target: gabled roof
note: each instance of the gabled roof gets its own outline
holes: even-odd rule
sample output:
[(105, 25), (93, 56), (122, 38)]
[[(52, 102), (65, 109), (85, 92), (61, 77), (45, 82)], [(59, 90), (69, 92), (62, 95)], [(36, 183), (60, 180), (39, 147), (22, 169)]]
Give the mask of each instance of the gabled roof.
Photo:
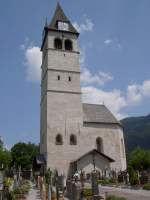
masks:
[(86, 104), (84, 102), (83, 107), (83, 121), (85, 122), (98, 123), (115, 124), (119, 124), (120, 126), (120, 123), (105, 105)]
[(58, 30), (57, 25), (57, 23), (58, 21), (67, 22), (69, 23), (69, 29), (68, 31), (75, 34), (79, 34), (78, 32), (74, 27), (70, 21), (65, 14), (58, 1), (57, 5), (54, 15), (51, 22), (48, 27), (49, 29), (54, 30)]
[(79, 158), (73, 162), (71, 163), (77, 162), (84, 158), (85, 156), (89, 155), (93, 155), (97, 154), (103, 157), (109, 161), (110, 162), (115, 162), (115, 160), (104, 154), (100, 152), (95, 149), (92, 150), (83, 155)]

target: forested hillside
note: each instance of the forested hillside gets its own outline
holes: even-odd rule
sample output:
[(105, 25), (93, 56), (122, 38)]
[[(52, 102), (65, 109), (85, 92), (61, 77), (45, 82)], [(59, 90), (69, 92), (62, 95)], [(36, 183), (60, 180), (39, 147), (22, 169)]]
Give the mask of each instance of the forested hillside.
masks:
[(126, 149), (128, 153), (138, 146), (145, 149), (150, 149), (150, 115), (146, 116), (140, 117), (132, 117), (124, 119), (121, 122), (123, 126), (124, 130), (125, 137)]

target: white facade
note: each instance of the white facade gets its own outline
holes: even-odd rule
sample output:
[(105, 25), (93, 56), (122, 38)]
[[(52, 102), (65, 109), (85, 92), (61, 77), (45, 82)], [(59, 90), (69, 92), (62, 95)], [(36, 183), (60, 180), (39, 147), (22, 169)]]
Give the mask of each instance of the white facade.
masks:
[(104, 158), (104, 157), (99, 155), (95, 155), (95, 168), (93, 165), (93, 157), (90, 153), (89, 155), (87, 155), (82, 159), (78, 161), (77, 162), (77, 171), (80, 171), (82, 168), (82, 172), (83, 170), (85, 174), (92, 174), (90, 173), (94, 170), (99, 171), (101, 175), (105, 173), (104, 172), (107, 170), (109, 171), (111, 170), (110, 161), (109, 163), (108, 159)]
[[(88, 110), (86, 114), (86, 108), (93, 109), (93, 116), (97, 114), (91, 105), (82, 104), (81, 95), (80, 76), (79, 53), (77, 43), (78, 34), (73, 32), (56, 30), (50, 27), (46, 27), (45, 36), (42, 47), (43, 56), (42, 69), (41, 96), (41, 133), (40, 152), (45, 156), (47, 163), (47, 168), (57, 169), (59, 173), (68, 176), (71, 161), (72, 162), (93, 149), (97, 148), (97, 139), (100, 138), (101, 140), (102, 149), (103, 153), (115, 160), (111, 167), (118, 170), (126, 170), (126, 163), (124, 141), (123, 132), (121, 126), (108, 110), (106, 107), (100, 106), (99, 108), (107, 111), (107, 115), (110, 115), (110, 120), (103, 122), (103, 120), (99, 119), (95, 121), (88, 121)], [(68, 51), (65, 48), (65, 41), (69, 39), (72, 43), (72, 49)], [(55, 45), (55, 39), (59, 38), (62, 42), (62, 49), (57, 49)], [(58, 4), (55, 14), (55, 19), (62, 10)], [(99, 116), (103, 116), (103, 113), (99, 112)], [(72, 29), (71, 24), (69, 25)]]

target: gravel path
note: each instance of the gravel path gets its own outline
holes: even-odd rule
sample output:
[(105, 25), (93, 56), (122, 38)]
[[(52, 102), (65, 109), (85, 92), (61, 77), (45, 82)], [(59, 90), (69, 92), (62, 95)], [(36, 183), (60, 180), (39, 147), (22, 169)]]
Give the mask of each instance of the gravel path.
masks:
[(40, 193), (38, 189), (33, 185), (32, 185), (31, 189), (27, 198), (27, 200), (41, 200), (40, 195)]
[(122, 197), (126, 197), (127, 199), (128, 200), (150, 200), (150, 191), (137, 190), (123, 189), (119, 188), (105, 187), (101, 187), (100, 192), (101, 190), (103, 194), (104, 193), (107, 192), (109, 196), (110, 195), (114, 195)]
[[(126, 197), (127, 199), (128, 200), (150, 200), (150, 191), (136, 190), (125, 189), (117, 188), (102, 186), (103, 187), (100, 187), (101, 194), (104, 195), (107, 191), (108, 195), (114, 195), (122, 197)], [(27, 198), (27, 200), (41, 200), (40, 195), (40, 193), (38, 189), (33, 185), (32, 185), (31, 189)], [(67, 198), (64, 199), (67, 200)]]

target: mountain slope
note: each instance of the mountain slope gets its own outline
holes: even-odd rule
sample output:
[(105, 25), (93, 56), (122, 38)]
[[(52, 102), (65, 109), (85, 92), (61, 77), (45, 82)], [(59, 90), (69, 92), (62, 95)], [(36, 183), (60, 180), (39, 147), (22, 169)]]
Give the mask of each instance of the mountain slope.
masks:
[(121, 120), (122, 126), (123, 124), (126, 147), (127, 152), (129, 152), (131, 151), (138, 146), (145, 149), (150, 149), (150, 115), (146, 116), (140, 117), (132, 117)]

